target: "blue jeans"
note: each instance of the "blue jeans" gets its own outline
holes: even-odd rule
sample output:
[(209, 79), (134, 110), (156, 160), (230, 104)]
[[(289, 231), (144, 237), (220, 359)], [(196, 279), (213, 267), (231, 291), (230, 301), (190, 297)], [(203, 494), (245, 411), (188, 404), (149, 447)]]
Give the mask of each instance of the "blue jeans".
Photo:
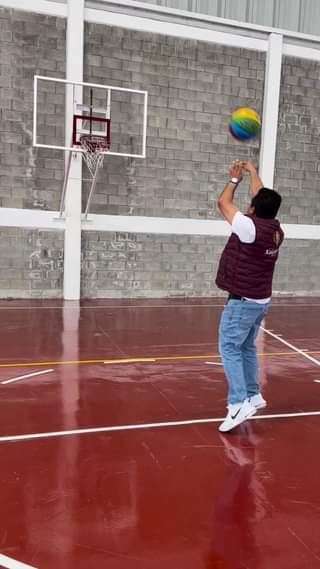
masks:
[(229, 300), (224, 308), (219, 329), (219, 349), (228, 383), (228, 404), (233, 404), (242, 402), (248, 397), (254, 396), (259, 393), (258, 366), (258, 361), (255, 342), (261, 323), (266, 316), (271, 303), (261, 304), (244, 300)]

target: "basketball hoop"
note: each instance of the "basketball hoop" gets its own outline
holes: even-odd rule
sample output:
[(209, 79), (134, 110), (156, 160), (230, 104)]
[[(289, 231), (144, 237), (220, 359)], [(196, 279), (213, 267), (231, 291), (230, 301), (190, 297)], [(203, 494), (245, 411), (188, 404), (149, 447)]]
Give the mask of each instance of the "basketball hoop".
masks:
[(108, 141), (106, 136), (102, 136), (86, 134), (80, 137), (80, 144), (83, 150), (84, 150), (83, 155), (87, 166), (93, 178), (95, 176), (97, 169), (103, 166), (104, 156), (103, 152), (108, 149), (109, 146)]
[[(106, 103), (106, 108), (93, 107), (93, 90), (90, 88), (90, 105), (75, 104), (75, 108), (76, 114), (73, 115), (73, 119), (72, 140), (71, 144), (73, 148), (77, 148), (82, 150), (82, 154), (92, 179), (84, 215), (86, 221), (88, 214), (91, 202), (96, 187), (99, 174), (104, 162), (104, 156), (111, 146), (110, 94)], [(70, 151), (66, 170), (60, 207), (60, 218), (62, 215), (67, 185), (71, 166), (72, 156), (72, 151)]]

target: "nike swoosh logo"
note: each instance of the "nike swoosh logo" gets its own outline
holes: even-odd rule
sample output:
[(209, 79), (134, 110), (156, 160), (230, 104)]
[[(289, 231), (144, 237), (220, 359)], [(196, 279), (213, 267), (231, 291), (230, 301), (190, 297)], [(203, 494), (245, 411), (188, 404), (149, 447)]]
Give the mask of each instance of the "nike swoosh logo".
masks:
[(235, 415), (231, 415), (232, 420), (234, 420), (238, 415), (241, 409), (240, 407), (239, 409)]

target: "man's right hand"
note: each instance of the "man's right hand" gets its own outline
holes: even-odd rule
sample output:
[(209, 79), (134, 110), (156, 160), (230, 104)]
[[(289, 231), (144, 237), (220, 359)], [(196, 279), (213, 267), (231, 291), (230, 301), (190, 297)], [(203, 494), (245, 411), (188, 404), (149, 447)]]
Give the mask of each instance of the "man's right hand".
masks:
[(256, 173), (256, 169), (254, 165), (251, 160), (247, 160), (249, 161), (242, 161), (242, 165), (243, 169), (250, 173)]
[(264, 185), (254, 165), (251, 160), (247, 160), (249, 161), (243, 161), (242, 164), (242, 168), (249, 173), (250, 177), (250, 186), (251, 196), (255, 196)]

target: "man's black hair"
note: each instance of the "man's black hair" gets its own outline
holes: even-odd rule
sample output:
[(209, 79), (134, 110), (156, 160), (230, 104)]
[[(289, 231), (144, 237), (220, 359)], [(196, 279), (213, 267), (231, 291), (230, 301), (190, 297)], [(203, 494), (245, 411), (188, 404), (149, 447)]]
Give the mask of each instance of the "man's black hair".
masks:
[(257, 194), (253, 198), (251, 202), (251, 207), (254, 207), (255, 211), (255, 215), (260, 218), (268, 219), (272, 219), (276, 218), (278, 212), (281, 204), (282, 199), (279, 193), (273, 190), (266, 188), (261, 188)]

